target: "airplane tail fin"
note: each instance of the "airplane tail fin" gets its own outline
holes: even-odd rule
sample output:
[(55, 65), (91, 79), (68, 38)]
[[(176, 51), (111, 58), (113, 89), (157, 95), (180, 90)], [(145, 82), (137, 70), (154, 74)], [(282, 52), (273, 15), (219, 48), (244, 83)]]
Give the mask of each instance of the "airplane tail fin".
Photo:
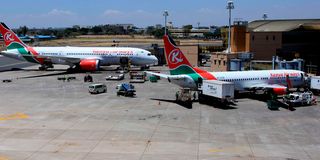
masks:
[(29, 47), (25, 44), (24, 44), (22, 40), (20, 39), (19, 38), (13, 31), (2, 22), (0, 24), (0, 33), (2, 34), (3, 38), (4, 41), (7, 49), (13, 49), (24, 48)]
[(194, 71), (192, 66), (183, 53), (177, 46), (171, 37), (167, 35), (166, 34), (163, 38), (165, 50), (166, 59), (170, 70), (171, 75), (186, 74), (194, 73), (196, 71)]
[(44, 64), (44, 58), (38, 58), (38, 53), (31, 47), (30, 47), (24, 43), (23, 42), (13, 31), (2, 22), (0, 22), (0, 32), (2, 35), (7, 49), (17, 49), (20, 54), (28, 61), (34, 63)]
[(196, 67), (193, 67), (187, 59), (183, 53), (177, 46), (171, 37), (167, 35), (166, 34), (163, 38), (164, 42), (165, 52), (167, 62), (170, 70), (170, 74), (172, 75), (191, 74), (192, 74), (194, 79), (199, 78), (199, 77), (203, 79), (210, 80), (216, 80), (216, 76), (215, 78), (213, 75), (206, 71)]

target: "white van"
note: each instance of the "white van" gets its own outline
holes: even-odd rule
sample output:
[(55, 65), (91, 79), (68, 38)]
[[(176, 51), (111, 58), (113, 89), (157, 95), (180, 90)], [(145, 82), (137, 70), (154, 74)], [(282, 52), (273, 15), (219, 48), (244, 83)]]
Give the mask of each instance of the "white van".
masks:
[(107, 88), (105, 84), (101, 83), (97, 84), (90, 84), (88, 89), (89, 93), (94, 94), (103, 93), (107, 92)]

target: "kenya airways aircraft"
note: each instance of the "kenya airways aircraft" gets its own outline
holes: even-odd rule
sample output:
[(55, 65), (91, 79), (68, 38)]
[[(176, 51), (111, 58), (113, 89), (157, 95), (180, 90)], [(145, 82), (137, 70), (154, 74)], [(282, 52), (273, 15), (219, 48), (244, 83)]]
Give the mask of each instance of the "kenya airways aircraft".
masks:
[(198, 82), (202, 80), (216, 80), (223, 81), (234, 82), (236, 91), (271, 91), (275, 94), (281, 95), (286, 93), (288, 87), (294, 87), (303, 86), (305, 78), (304, 72), (299, 71), (295, 70), (274, 70), (252, 71), (241, 71), (219, 72), (208, 72), (191, 66), (191, 65), (182, 52), (177, 46), (174, 42), (169, 36), (165, 35), (163, 38), (165, 47), (166, 58), (170, 71), (170, 75), (162, 74), (161, 73), (147, 72), (146, 73), (166, 78), (171, 82), (183, 88), (190, 88), (197, 91)]
[(119, 65), (122, 58), (126, 58), (131, 61), (131, 64), (134, 65), (144, 67), (158, 63), (158, 59), (148, 51), (142, 49), (125, 47), (31, 47), (25, 44), (18, 38), (14, 32), (7, 27), (4, 23), (0, 23), (0, 31), (3, 37), (7, 50), (1, 52), (2, 55), (20, 60), (25, 60), (33, 63), (37, 63), (41, 65), (40, 69), (44, 70), (48, 68), (53, 68), (52, 64), (58, 64), (69, 65), (71, 69), (73, 67), (79, 69), (88, 71), (92, 71), (99, 70), (99, 66), (112, 65)]

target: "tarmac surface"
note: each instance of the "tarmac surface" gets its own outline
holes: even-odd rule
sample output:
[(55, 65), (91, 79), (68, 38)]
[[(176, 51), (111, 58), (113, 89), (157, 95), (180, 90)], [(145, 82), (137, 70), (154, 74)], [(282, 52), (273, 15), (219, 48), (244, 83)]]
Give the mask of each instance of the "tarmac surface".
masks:
[[(179, 89), (166, 80), (162, 80), (157, 83), (146, 82), (141, 84), (135, 84), (137, 96), (133, 98), (116, 96), (116, 84), (129, 81), (128, 76), (122, 81), (104, 81), (105, 76), (113, 71), (107, 71), (91, 74), (96, 82), (104, 82), (108, 88), (107, 93), (90, 95), (87, 89), (89, 84), (83, 82), (84, 73), (69, 74), (65, 76), (75, 76), (77, 80), (65, 81), (57, 81), (58, 77), (64, 76), (64, 70), (37, 71), (37, 65), (20, 70), (0, 72), (0, 79), (12, 79), (11, 83), (0, 83), (0, 160), (107, 160), (112, 159), (151, 160), (194, 160), (198, 159), (209, 160), (213, 159), (234, 160), (293, 160), (297, 159), (306, 160), (315, 160), (320, 159), (320, 106), (300, 107), (293, 111), (283, 108), (278, 111), (269, 110), (265, 102), (246, 98), (239, 99), (237, 105), (227, 108), (205, 105), (194, 102), (191, 110), (174, 102), (175, 92)], [(163, 67), (155, 69), (166, 69)]]
[(19, 69), (30, 66), (35, 65), (33, 64), (25, 61), (21, 61), (10, 58), (3, 56), (0, 54), (0, 72), (13, 70), (18, 69)]

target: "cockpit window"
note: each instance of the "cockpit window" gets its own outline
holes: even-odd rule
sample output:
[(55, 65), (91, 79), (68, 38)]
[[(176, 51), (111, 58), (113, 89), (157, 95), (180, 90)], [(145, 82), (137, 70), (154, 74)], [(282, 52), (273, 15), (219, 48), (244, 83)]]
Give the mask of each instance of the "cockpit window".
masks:
[(151, 56), (151, 53), (146, 54), (149, 56)]

